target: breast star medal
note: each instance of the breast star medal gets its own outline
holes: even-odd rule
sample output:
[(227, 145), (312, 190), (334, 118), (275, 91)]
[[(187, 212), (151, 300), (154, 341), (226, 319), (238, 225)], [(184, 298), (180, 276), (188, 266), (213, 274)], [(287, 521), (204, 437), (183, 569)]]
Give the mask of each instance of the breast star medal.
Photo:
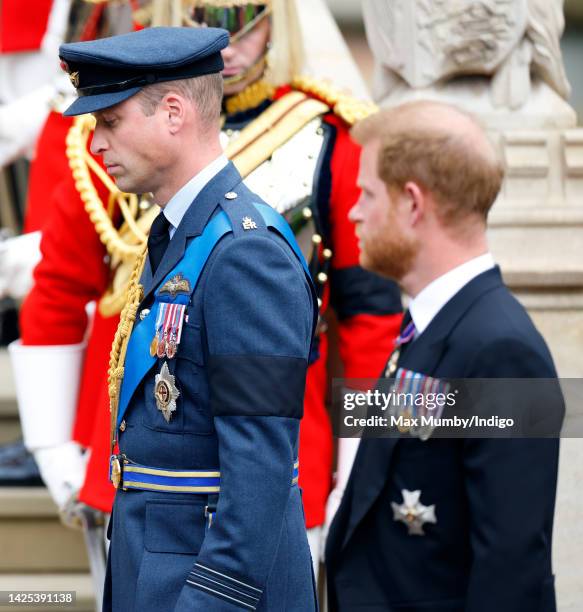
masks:
[(154, 395), (158, 409), (162, 412), (166, 422), (170, 422), (172, 415), (176, 410), (176, 401), (180, 394), (175, 384), (175, 376), (170, 374), (166, 361), (162, 367), (160, 373), (155, 376), (155, 382)]
[(403, 503), (399, 504), (391, 502), (394, 520), (402, 522), (408, 526), (408, 535), (425, 535), (423, 528), (424, 523), (430, 523), (434, 524), (438, 522), (435, 515), (435, 505), (425, 506), (420, 502), (421, 490), (411, 491), (404, 489), (401, 491), (403, 498)]

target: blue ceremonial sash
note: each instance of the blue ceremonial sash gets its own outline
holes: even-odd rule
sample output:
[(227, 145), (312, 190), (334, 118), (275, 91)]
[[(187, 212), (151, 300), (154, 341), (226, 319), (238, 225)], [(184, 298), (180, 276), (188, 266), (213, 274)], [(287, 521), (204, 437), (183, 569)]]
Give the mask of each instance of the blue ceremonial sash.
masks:
[[(159, 304), (165, 302), (188, 304), (197, 284), (204, 266), (217, 243), (223, 236), (232, 231), (228, 215), (222, 210), (207, 224), (202, 234), (194, 239), (186, 249), (183, 258), (163, 280), (155, 293), (155, 298), (149, 314), (142, 320), (136, 321), (127, 348), (118, 409), (117, 428), (120, 425), (133, 394), (146, 374), (156, 362), (158, 358), (150, 355), (149, 347), (156, 334), (156, 321)], [(254, 205), (263, 218), (266, 225), (278, 231), (296, 254), (309, 278), (309, 269), (296, 241), (293, 232), (283, 217), (269, 206), (264, 204), (254, 203)], [(189, 281), (190, 293), (179, 293), (173, 298), (164, 294), (160, 296), (160, 289), (177, 274), (179, 266), (183, 278)]]

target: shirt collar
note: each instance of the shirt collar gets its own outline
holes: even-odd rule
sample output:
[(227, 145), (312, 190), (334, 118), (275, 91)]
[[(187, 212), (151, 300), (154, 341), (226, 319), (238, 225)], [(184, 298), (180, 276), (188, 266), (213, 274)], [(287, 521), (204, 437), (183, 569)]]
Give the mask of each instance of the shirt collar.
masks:
[(172, 197), (163, 209), (164, 215), (171, 225), (169, 230), (171, 238), (180, 223), (184, 215), (193, 201), (211, 179), (221, 171), (228, 163), (227, 158), (223, 153), (191, 179)]
[(409, 308), (416, 330), (416, 336), (420, 335), (429, 325), (433, 319), (446, 303), (468, 283), (480, 274), (494, 267), (495, 263), (491, 254), (487, 253), (470, 260), (454, 268), (430, 283), (409, 303)]

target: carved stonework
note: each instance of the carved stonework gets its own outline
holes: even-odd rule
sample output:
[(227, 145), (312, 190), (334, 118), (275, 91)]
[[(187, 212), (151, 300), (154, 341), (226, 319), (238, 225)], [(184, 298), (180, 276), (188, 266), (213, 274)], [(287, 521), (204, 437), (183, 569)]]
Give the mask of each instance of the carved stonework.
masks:
[(391, 42), (392, 54), (383, 55), (383, 63), (401, 77), (412, 87), (425, 87), (438, 81), (462, 74), (492, 73), (517, 45), (526, 27), (527, 17), (526, 0), (504, 0), (500, 2), (435, 0), (398, 0), (391, 3), (369, 3), (364, 6), (378, 18), (378, 11), (386, 12), (388, 27), (383, 33)]
[(369, 42), (377, 60), (376, 93), (388, 91), (402, 79), (412, 89), (427, 87), (468, 75), (484, 75), (490, 77), (491, 101), (494, 107), (520, 108), (530, 96), (531, 75), (544, 81), (562, 97), (568, 98), (569, 86), (564, 72), (559, 44), (564, 25), (562, 10), (563, 0), (364, 0), (363, 9)]

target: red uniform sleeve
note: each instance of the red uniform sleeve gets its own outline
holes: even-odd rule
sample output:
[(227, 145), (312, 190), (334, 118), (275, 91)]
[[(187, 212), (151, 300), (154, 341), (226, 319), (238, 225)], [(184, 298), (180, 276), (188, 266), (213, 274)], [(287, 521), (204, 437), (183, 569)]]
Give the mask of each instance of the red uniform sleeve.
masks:
[(398, 334), (402, 313), (400, 291), (394, 282), (362, 269), (359, 264), (359, 250), (353, 224), (348, 219), (348, 212), (360, 196), (357, 183), (360, 149), (351, 139), (348, 131), (339, 117), (328, 117), (326, 121), (336, 127), (336, 138), (331, 161), (330, 225), (333, 255), (330, 287), (331, 303), (339, 318), (340, 351), (346, 378), (377, 378), (392, 348), (394, 339)]
[(53, 0), (37, 0), (29, 5), (21, 0), (1, 0), (0, 5), (0, 52), (9, 53), (38, 50), (40, 46), (46, 30)]
[(43, 229), (52, 208), (48, 201), (48, 196), (61, 181), (70, 174), (69, 163), (66, 155), (65, 140), (68, 132), (73, 123), (72, 118), (63, 116), (59, 113), (52, 111), (47, 118), (35, 145), (35, 150), (30, 169), (27, 191), (26, 211), (24, 229), (25, 233)]
[(69, 171), (45, 203), (49, 211), (42, 233), (41, 248), (42, 258), (34, 272), (34, 284), (21, 309), (20, 321), (22, 343), (32, 345), (49, 345), (74, 344), (82, 341), (87, 327), (86, 304), (99, 298), (107, 287), (109, 271), (105, 261), (106, 251), (84, 207)]
[(358, 266), (359, 260), (359, 252), (354, 225), (348, 220), (348, 214), (351, 208), (358, 200), (360, 191), (357, 185), (360, 151), (360, 147), (351, 140), (349, 133), (342, 120), (333, 115), (328, 115), (325, 120), (335, 128), (335, 139), (333, 151), (330, 162), (331, 178), (330, 203), (330, 227), (333, 250), (333, 269), (343, 269)]

